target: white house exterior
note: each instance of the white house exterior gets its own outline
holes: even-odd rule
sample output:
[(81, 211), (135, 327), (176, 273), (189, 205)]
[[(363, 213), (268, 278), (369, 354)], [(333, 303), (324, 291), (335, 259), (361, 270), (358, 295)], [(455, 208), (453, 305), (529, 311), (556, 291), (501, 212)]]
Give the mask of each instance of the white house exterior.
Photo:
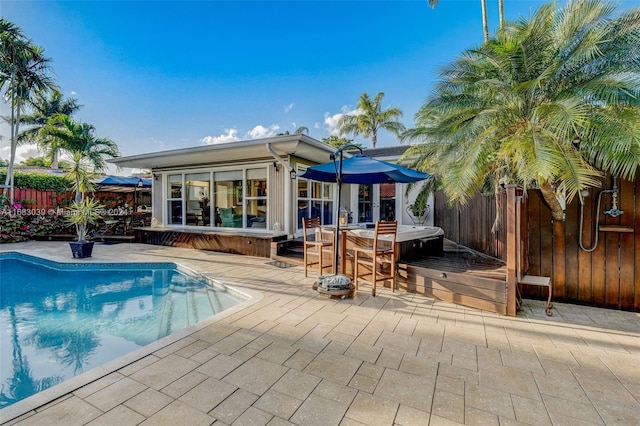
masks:
[[(153, 173), (152, 192), (152, 227), (185, 232), (235, 232), (263, 234), (285, 234), (291, 237), (301, 235), (302, 217), (320, 216), (324, 224), (333, 224), (335, 217), (337, 192), (334, 184), (305, 180), (295, 176), (310, 166), (329, 161), (334, 148), (308, 136), (299, 134), (186, 148), (117, 158), (109, 161), (121, 167), (148, 169)], [(410, 201), (405, 195), (405, 184), (388, 184), (367, 186), (343, 185), (343, 206), (352, 213), (352, 222), (364, 226), (380, 219), (396, 219), (403, 224), (414, 224), (407, 212)], [(406, 147), (394, 147), (365, 151), (365, 153), (393, 162), (399, 158)], [(433, 223), (429, 218), (425, 226)]]

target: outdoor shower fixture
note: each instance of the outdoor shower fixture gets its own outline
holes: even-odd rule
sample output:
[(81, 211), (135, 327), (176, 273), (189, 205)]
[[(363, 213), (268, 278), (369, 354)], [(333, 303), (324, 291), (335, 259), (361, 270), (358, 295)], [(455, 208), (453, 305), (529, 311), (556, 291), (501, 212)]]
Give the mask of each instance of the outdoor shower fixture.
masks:
[(603, 214), (608, 215), (615, 218), (623, 214), (623, 211), (619, 210), (617, 204), (617, 198), (618, 190), (616, 182), (616, 176), (612, 174), (613, 184), (611, 189), (602, 190), (598, 193), (597, 202), (595, 229), (595, 239), (593, 247), (589, 248), (584, 248), (582, 241), (584, 214), (584, 198), (589, 194), (586, 191), (581, 193), (582, 197), (580, 199), (580, 214), (579, 245), (582, 250), (588, 252), (593, 252), (596, 248), (598, 244), (599, 234), (599, 223), (601, 202), (602, 194), (607, 193), (612, 193), (612, 204), (611, 209), (603, 211)]

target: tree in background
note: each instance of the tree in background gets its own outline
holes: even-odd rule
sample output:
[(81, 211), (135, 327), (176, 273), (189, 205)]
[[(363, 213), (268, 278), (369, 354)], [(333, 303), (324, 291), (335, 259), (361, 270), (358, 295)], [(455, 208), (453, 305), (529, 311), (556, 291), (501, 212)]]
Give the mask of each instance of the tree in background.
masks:
[(61, 92), (55, 90), (48, 96), (45, 94), (39, 94), (30, 102), (31, 112), (21, 116), (21, 124), (28, 127), (19, 134), (18, 139), (18, 143), (35, 143), (44, 154), (49, 164), (52, 169), (58, 169), (58, 149), (52, 141), (44, 136), (41, 131), (46, 125), (49, 119), (58, 114), (62, 114), (67, 116), (71, 116), (81, 108), (76, 99), (64, 99)]
[(352, 139), (349, 139), (333, 135), (328, 137), (322, 138), (322, 142), (333, 147), (337, 149), (347, 144), (352, 144), (361, 148), (364, 149), (366, 148), (360, 143), (354, 143)]
[(21, 117), (20, 116), (26, 102), (30, 100), (35, 93), (40, 93), (55, 89), (54, 82), (47, 76), (50, 60), (44, 56), (43, 49), (35, 45), (23, 35), (21, 29), (4, 19), (0, 17), (0, 90), (11, 107), (10, 123), (11, 129), (11, 149), (3, 196), (9, 188), (9, 200), (12, 204), (14, 200), (14, 164)]
[(68, 173), (69, 177), (74, 183), (73, 189), (76, 193), (75, 199), (77, 203), (82, 202), (85, 192), (93, 191), (91, 180), (96, 173), (104, 172), (107, 166), (106, 159), (119, 156), (118, 146), (108, 138), (98, 138), (95, 134), (95, 128), (91, 124), (76, 122), (68, 116), (59, 114), (50, 118), (47, 123), (40, 131), (55, 144), (61, 152), (68, 154), (72, 160), (72, 166)]
[(384, 129), (399, 137), (406, 129), (404, 125), (399, 121), (403, 115), (400, 109), (396, 108), (388, 108), (383, 110), (381, 103), (384, 96), (384, 92), (379, 92), (372, 101), (366, 92), (360, 96), (357, 110), (351, 114), (347, 114), (341, 117), (337, 126), (341, 136), (347, 134), (352, 133), (356, 136), (361, 134), (366, 138), (370, 139), (372, 143), (372, 148), (376, 148), (378, 129)]
[(410, 148), (405, 155), (414, 159), (414, 167), (436, 174), (449, 200), (464, 202), (491, 180), (497, 185), (499, 180), (539, 188), (555, 220), (564, 220), (564, 212), (559, 199), (565, 199), (567, 204), (583, 189), (599, 186), (604, 171), (632, 181), (640, 163), (640, 8), (630, 8), (616, 14), (614, 5), (606, 1), (580, 0), (569, 2), (557, 9), (555, 4), (544, 5), (530, 18), (507, 24), (494, 39), (474, 50), (467, 50), (455, 61), (445, 67), (433, 94), (416, 115), (416, 128), (405, 132), (403, 139), (420, 143)]

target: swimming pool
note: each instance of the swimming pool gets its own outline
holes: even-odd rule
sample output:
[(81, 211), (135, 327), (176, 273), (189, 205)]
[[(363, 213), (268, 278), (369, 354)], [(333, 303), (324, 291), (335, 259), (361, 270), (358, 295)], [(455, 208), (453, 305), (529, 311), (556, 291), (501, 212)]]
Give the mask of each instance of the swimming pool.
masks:
[(27, 397), (205, 319), (247, 300), (247, 296), (211, 279), (198, 275), (174, 263), (58, 263), (14, 252), (0, 253), (0, 368), (0, 408), (6, 407)]

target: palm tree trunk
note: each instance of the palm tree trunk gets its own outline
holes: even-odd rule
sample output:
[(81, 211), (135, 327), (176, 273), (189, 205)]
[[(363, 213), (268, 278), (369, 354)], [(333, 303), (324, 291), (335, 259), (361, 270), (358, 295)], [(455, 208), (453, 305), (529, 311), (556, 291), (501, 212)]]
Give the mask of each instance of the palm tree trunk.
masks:
[(548, 206), (551, 210), (552, 217), (554, 221), (565, 221), (565, 213), (556, 196), (556, 192), (552, 185), (547, 181), (543, 182), (545, 183), (540, 184), (540, 190), (543, 197)]
[(7, 190), (9, 189), (10, 204), (13, 204), (13, 197), (14, 193), (13, 188), (13, 182), (15, 155), (17, 144), (15, 122), (15, 88), (16, 72), (14, 68), (12, 71), (10, 87), (11, 95), (10, 99), (11, 109), (11, 125), (10, 158), (3, 190), (3, 196), (7, 196)]
[(488, 24), (487, 9), (486, 0), (481, 0), (483, 28), (484, 39), (485, 43), (488, 42), (489, 38)]
[(498, 0), (499, 12), (499, 28), (502, 29), (504, 24), (504, 0)]
[[(18, 96), (17, 100), (16, 111), (16, 119), (15, 126), (14, 141), (12, 141), (11, 164), (15, 164), (15, 159), (17, 148), (17, 137), (19, 133), (20, 114), (21, 102), (21, 96)], [(12, 170), (10, 186), (10, 202), (13, 203), (15, 198), (15, 172)]]
[(372, 146), (373, 150), (374, 149), (376, 148), (377, 138), (377, 134), (375, 130), (374, 130), (371, 136)]

